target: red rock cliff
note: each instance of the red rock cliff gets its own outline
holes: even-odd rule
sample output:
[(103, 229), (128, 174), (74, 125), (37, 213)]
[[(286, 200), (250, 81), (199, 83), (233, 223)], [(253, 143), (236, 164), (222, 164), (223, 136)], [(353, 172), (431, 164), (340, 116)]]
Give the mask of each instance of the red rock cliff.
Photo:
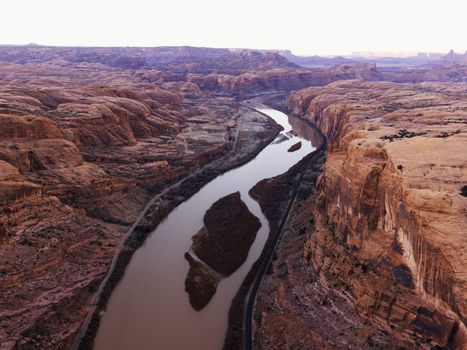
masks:
[[(320, 88), (307, 88), (294, 93), (288, 101), (290, 110), (317, 125), (328, 139), (327, 159), (324, 172), (319, 182), (316, 215), (317, 219), (317, 233), (310, 236), (305, 245), (305, 256), (324, 280), (339, 280), (348, 285), (349, 295), (359, 309), (386, 322), (397, 322), (405, 324), (445, 345), (455, 348), (463, 348), (467, 341), (466, 335), (467, 249), (467, 198), (461, 195), (461, 189), (467, 182), (467, 160), (464, 153), (467, 137), (467, 86), (463, 84), (424, 83), (420, 84), (400, 84), (385, 82), (342, 81)], [(341, 244), (346, 250), (336, 249)]]

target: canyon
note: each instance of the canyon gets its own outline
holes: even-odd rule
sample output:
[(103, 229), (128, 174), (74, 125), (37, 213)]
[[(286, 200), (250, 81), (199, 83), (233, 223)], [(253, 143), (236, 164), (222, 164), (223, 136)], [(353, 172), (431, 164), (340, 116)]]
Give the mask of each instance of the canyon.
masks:
[[(225, 349), (244, 348), (246, 317), (252, 317), (251, 339), (254, 349), (320, 349), (349, 348), (466, 349), (467, 339), (466, 319), (467, 209), (465, 190), (467, 183), (465, 148), (467, 140), (467, 68), (464, 55), (449, 54), (445, 58), (417, 68), (381, 68), (371, 61), (296, 59), (294, 64), (281, 52), (180, 47), (138, 48), (3, 47), (0, 54), (0, 349), (92, 348), (111, 343), (99, 342), (99, 330), (112, 315), (112, 302), (142, 251), (155, 246), (157, 230), (171, 222), (170, 216), (215, 183), (266, 155), (270, 171), (242, 183), (241, 197), (233, 190), (222, 194), (231, 202), (216, 209), (215, 198), (201, 205), (205, 221), (187, 229), (193, 245), (180, 247), (180, 276), (186, 281), (180, 295), (202, 313), (223, 295), (222, 285), (241, 272), (226, 303), (230, 315), (217, 331)], [(277, 246), (263, 276), (257, 268), (277, 231)], [(289, 114), (290, 130), (282, 130), (266, 105)], [(252, 316), (244, 311), (252, 297)], [(309, 68), (297, 64), (315, 62), (320, 66)], [(279, 149), (287, 156), (273, 160)], [(251, 289), (258, 278), (259, 288), (254, 294)]]

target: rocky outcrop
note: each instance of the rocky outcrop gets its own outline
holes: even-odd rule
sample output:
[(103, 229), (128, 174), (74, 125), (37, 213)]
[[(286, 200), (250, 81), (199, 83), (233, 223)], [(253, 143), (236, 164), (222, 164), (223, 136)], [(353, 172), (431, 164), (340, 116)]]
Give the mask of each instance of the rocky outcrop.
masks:
[[(459, 193), (465, 182), (465, 159), (457, 152), (465, 142), (467, 117), (465, 113), (466, 90), (463, 84), (422, 84), (366, 83), (359, 81), (344, 81), (321, 88), (310, 88), (299, 91), (292, 95), (288, 103), (291, 111), (317, 125), (328, 139), (328, 151), (324, 172), (317, 186), (317, 199), (310, 203), (314, 227), (307, 230), (308, 235), (302, 247), (303, 251), (302, 266), (294, 265), (292, 269), (318, 275), (325, 286), (320, 293), (326, 295), (326, 288), (331, 288), (352, 302), (358, 312), (366, 315), (376, 322), (376, 326), (409, 343), (405, 346), (427, 348), (437, 345), (461, 349), (466, 343), (465, 275), (466, 239), (463, 228), (466, 224), (465, 199)], [(306, 286), (308, 282), (295, 279), (287, 283), (295, 284)], [(328, 340), (321, 338), (321, 342), (332, 344)]]
[(256, 233), (261, 226), (260, 222), (249, 210), (245, 203), (241, 200), (239, 191), (218, 200), (209, 208), (204, 217), (204, 226), (193, 238), (192, 250), (200, 259), (207, 263), (210, 267), (226, 276), (231, 274), (245, 261), (250, 247), (256, 237)]
[(300, 149), (302, 145), (301, 142), (297, 142), (297, 143), (291, 146), (290, 147), (288, 150), (288, 152), (294, 152)]
[[(204, 219), (204, 226), (193, 238), (191, 252), (187, 253), (186, 257), (190, 264), (190, 268), (185, 283), (185, 287), (190, 297), (190, 302), (196, 310), (202, 309), (209, 301), (215, 292), (218, 280), (224, 276), (228, 276), (238, 269), (246, 259), (251, 246), (261, 225), (260, 221), (251, 213), (245, 203), (241, 200), (239, 191), (217, 200), (206, 212)], [(195, 255), (196, 259), (190, 255)]]
[(198, 311), (208, 304), (216, 291), (220, 278), (216, 272), (211, 270), (207, 265), (193, 257), (190, 253), (186, 253), (185, 258), (189, 261), (190, 267), (185, 282), (185, 289), (189, 296), (189, 300), (194, 309)]
[(47, 118), (38, 116), (24, 116), (13, 114), (12, 115), (4, 114), (0, 114), (0, 138), (5, 139), (19, 138), (34, 139), (63, 138), (63, 134), (53, 121)]
[(0, 159), (8, 162), (14, 166), (22, 172), (49, 170), (70, 167), (76, 167), (83, 164), (83, 159), (76, 145), (63, 139), (47, 139), (43, 140), (26, 140), (19, 142), (16, 140), (6, 140), (1, 143), (0, 148)]
[(441, 60), (443, 60), (443, 64), (447, 66), (462, 65), (464, 66), (467, 65), (467, 51), (462, 54), (457, 54), (452, 50)]

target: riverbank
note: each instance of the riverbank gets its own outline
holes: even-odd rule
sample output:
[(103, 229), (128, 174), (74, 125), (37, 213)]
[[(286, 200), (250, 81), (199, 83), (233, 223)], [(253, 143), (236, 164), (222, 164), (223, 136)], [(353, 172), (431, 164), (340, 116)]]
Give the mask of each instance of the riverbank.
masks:
[(211, 162), (192, 176), (175, 185), (149, 205), (145, 214), (140, 223), (135, 226), (125, 242), (124, 247), (119, 254), (113, 270), (106, 282), (85, 332), (81, 336), (81, 341), (77, 338), (74, 348), (85, 349), (92, 349), (94, 338), (99, 327), (100, 315), (105, 311), (107, 303), (113, 290), (123, 275), (126, 267), (130, 261), (133, 254), (143, 243), (146, 238), (173, 209), (189, 198), (207, 183), (222, 173), (245, 164), (252, 159), (275, 138), (281, 129), (271, 118), (242, 107), (242, 121), (240, 122), (234, 149), (227, 154)]

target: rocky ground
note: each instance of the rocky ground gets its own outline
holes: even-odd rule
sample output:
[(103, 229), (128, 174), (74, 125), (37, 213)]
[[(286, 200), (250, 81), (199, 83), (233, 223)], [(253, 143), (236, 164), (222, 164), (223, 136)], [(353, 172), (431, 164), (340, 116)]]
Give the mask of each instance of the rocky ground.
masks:
[(465, 148), (467, 131), (466, 86), (462, 84), (423, 83), (419, 84), (369, 83), (346, 81), (331, 84), (324, 88), (311, 88), (298, 91), (289, 98), (288, 105), (291, 111), (317, 125), (328, 139), (327, 158), (323, 174), (318, 181), (315, 196), (298, 203), (288, 226), (271, 273), (265, 280), (257, 301), (255, 346), (262, 349), (385, 348), (447, 348), (462, 349), (466, 346), (465, 275), (467, 237), (465, 233), (467, 205), (461, 191), (466, 182), (466, 159), (459, 150)]

